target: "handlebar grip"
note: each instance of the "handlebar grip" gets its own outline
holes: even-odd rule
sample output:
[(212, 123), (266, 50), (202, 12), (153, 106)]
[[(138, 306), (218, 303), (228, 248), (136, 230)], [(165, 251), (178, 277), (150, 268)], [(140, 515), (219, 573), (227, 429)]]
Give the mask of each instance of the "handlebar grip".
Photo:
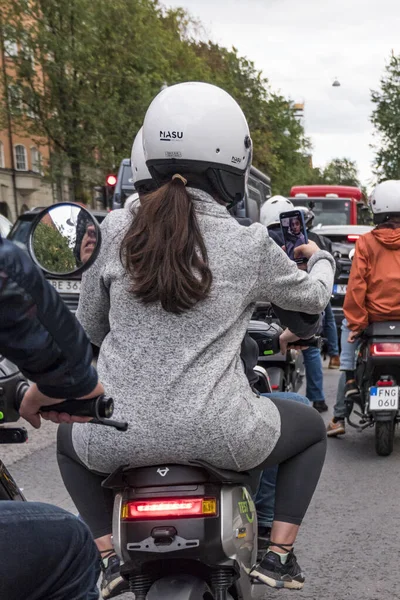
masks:
[(112, 416), (114, 409), (114, 403), (112, 398), (107, 398), (102, 395), (95, 398), (83, 400), (69, 399), (57, 404), (41, 407), (40, 412), (48, 412), (52, 411), (60, 413), (66, 413), (73, 416), (91, 417), (95, 419), (107, 419)]
[(292, 342), (288, 344), (288, 348), (292, 348), (300, 346), (322, 348), (323, 340), (321, 336), (312, 336), (311, 338), (307, 339), (300, 339), (295, 342)]

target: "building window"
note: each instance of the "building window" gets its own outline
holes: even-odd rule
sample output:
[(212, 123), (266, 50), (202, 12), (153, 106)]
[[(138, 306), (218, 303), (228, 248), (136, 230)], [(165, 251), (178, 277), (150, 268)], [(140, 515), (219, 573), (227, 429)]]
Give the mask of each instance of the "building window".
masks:
[(23, 108), (22, 96), (21, 89), (11, 83), (8, 87), (9, 100), (11, 111), (15, 114), (19, 114), (22, 112)]
[(15, 154), (16, 170), (22, 171), (26, 171), (28, 170), (27, 161), (27, 155), (25, 147), (22, 145), (16, 145), (15, 148)]
[(41, 155), (37, 148), (35, 147), (31, 147), (31, 167), (33, 172), (40, 173), (42, 172)]
[(5, 159), (4, 150), (4, 146), (2, 142), (0, 142), (0, 168), (5, 168)]

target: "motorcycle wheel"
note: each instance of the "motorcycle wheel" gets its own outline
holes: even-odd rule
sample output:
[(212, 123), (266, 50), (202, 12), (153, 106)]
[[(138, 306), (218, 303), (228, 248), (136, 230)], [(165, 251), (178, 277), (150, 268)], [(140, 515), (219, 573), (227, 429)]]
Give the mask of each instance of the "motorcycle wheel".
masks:
[(395, 423), (394, 421), (385, 421), (381, 422), (375, 422), (375, 447), (376, 453), (380, 456), (388, 456), (392, 453), (394, 441)]

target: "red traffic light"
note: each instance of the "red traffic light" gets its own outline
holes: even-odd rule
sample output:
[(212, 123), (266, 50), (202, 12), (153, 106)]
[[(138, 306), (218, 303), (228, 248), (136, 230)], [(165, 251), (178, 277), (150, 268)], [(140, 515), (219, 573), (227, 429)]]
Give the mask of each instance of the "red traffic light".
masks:
[(115, 186), (117, 182), (117, 177), (114, 175), (109, 175), (106, 180), (107, 185), (111, 186)]

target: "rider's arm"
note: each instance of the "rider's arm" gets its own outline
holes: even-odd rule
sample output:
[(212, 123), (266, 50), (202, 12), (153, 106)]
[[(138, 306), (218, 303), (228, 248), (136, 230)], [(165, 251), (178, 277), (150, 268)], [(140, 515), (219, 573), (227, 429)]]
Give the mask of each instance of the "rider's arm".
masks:
[(53, 398), (80, 397), (90, 393), (96, 386), (98, 378), (95, 369), (91, 367), (92, 353), (87, 337), (75, 318), (64, 304), (55, 289), (46, 281), (41, 272), (26, 253), (11, 242), (0, 238), (0, 353), (16, 364), (25, 376), (36, 383), (42, 393)]
[(299, 269), (268, 235), (264, 227), (258, 224), (248, 228), (257, 240), (258, 252), (258, 271), (254, 285), (251, 291), (254, 301), (261, 300), (269, 301), (286, 310), (302, 312), (309, 314), (319, 314), (324, 310), (330, 300), (333, 283), (333, 278), (335, 266), (333, 257), (325, 251), (319, 251), (312, 256), (308, 262), (308, 273)]
[(301, 339), (307, 339), (321, 332), (322, 326), (322, 314), (316, 314), (314, 315), (285, 310), (274, 304), (272, 304), (273, 309), (280, 322), (284, 328), (288, 328), (294, 335)]
[(348, 327), (353, 331), (360, 331), (364, 329), (368, 326), (368, 313), (365, 307), (365, 299), (367, 288), (367, 278), (369, 270), (368, 257), (363, 247), (363, 241), (361, 237), (356, 244), (356, 251), (352, 263), (348, 285), (344, 303), (344, 313), (348, 323)]

